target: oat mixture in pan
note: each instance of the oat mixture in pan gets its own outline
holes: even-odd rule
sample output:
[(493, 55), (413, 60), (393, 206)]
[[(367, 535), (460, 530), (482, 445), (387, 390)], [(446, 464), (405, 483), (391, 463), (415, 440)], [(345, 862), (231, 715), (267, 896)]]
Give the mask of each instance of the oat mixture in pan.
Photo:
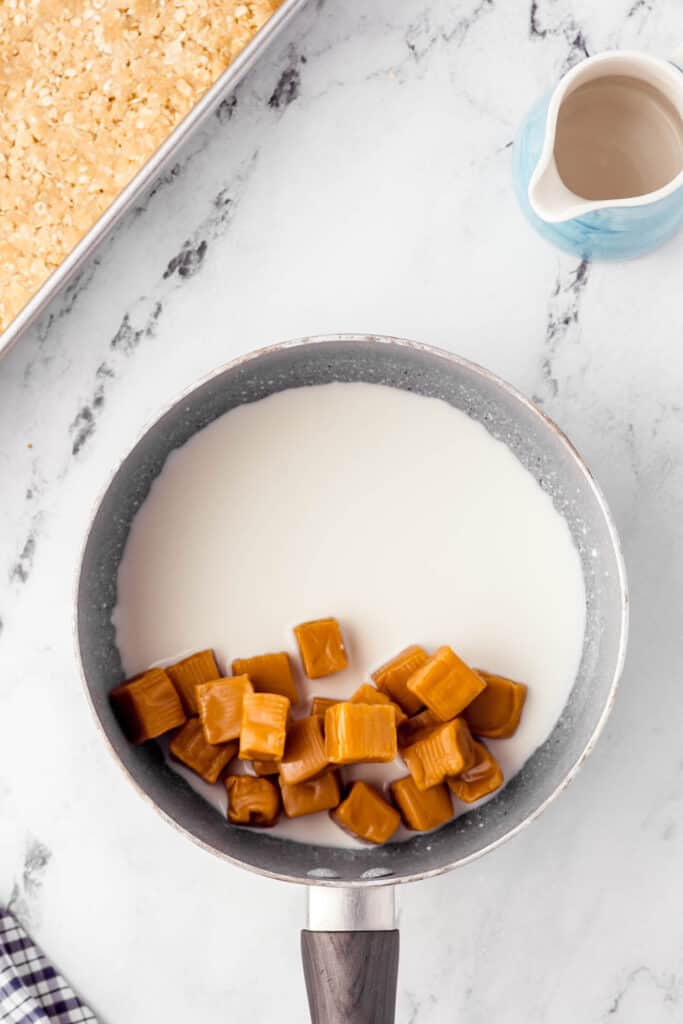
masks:
[(276, 9), (282, 0), (0, 0), (0, 332), (4, 329), (99, 216)]

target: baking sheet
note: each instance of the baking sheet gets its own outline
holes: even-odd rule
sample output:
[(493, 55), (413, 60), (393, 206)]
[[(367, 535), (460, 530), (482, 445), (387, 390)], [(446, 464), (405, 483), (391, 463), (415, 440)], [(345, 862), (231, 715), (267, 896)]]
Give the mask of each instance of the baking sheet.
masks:
[(232, 91), (269, 44), (306, 0), (283, 0), (283, 3), (168, 137), (59, 266), (50, 276), (0, 336), (0, 357), (16, 343), (52, 300), (59, 294), (129, 209), (135, 204), (174, 158), (186, 140), (215, 110)]

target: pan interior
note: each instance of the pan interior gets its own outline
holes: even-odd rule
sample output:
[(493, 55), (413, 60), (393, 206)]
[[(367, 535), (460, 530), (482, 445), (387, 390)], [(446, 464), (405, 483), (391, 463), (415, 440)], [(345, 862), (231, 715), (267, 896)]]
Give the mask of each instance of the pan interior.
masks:
[[(85, 549), (78, 591), (78, 642), (90, 700), (110, 744), (135, 782), (170, 819), (213, 851), (262, 872), (301, 881), (341, 884), (402, 880), (445, 869), (482, 852), (521, 825), (550, 799), (585, 753), (609, 705), (623, 653), (624, 627), (623, 571), (611, 524), (597, 490), (570, 445), (537, 410), (485, 371), (446, 354), (389, 339), (339, 337), (268, 349), (224, 369), (174, 405), (145, 435), (120, 466), (97, 511)], [(500, 794), (485, 805), (459, 817), (439, 831), (380, 848), (350, 849), (300, 844), (266, 834), (230, 827), (210, 805), (201, 800), (179, 775), (167, 767), (156, 744), (134, 748), (127, 743), (111, 711), (107, 693), (121, 681), (122, 670), (110, 616), (116, 603), (117, 571), (133, 519), (170, 452), (228, 410), (289, 388), (334, 382), (362, 381), (387, 385), (442, 399), (483, 424), (492, 435), (505, 443), (550, 496), (567, 523), (581, 559), (586, 593), (586, 628), (581, 665), (563, 713), (550, 736)]]

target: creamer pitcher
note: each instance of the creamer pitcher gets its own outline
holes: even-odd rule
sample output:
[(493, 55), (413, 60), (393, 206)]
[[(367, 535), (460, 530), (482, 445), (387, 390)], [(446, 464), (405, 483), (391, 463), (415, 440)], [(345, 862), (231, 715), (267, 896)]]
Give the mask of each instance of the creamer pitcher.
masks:
[(532, 110), (520, 129), (514, 152), (514, 184), (521, 207), (536, 230), (555, 245), (585, 258), (609, 260), (636, 257), (661, 245), (683, 225), (683, 72), (677, 64), (635, 52), (611, 51), (585, 59), (566, 74), (552, 94), (543, 98)]

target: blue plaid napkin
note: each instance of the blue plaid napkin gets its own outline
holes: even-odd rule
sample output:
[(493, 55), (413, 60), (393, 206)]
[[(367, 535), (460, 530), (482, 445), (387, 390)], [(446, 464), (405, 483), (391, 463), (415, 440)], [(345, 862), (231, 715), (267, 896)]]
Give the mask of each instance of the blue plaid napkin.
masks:
[(47, 1021), (56, 1024), (97, 1024), (95, 1016), (78, 998), (65, 980), (53, 967), (10, 913), (0, 907), (0, 1021), (10, 1024), (42, 1024)]

